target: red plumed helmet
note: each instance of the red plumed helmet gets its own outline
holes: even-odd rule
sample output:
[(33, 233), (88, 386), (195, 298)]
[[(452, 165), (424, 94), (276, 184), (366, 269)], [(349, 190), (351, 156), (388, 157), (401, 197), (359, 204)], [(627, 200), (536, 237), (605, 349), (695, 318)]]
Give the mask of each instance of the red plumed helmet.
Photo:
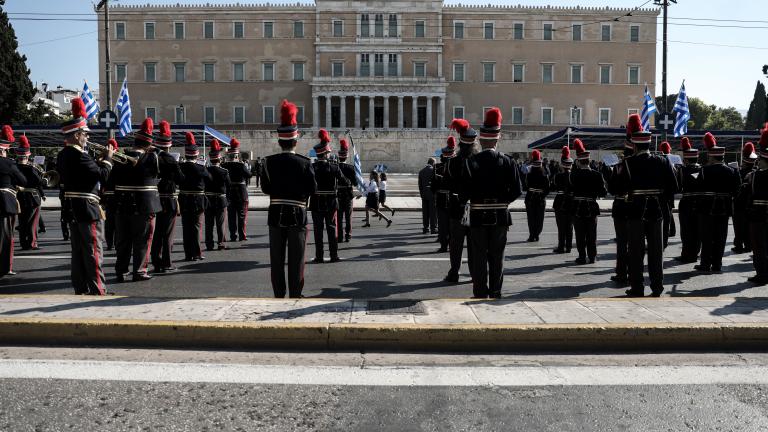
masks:
[(744, 158), (748, 158), (752, 156), (755, 152), (755, 147), (753, 143), (751, 142), (747, 142), (744, 146), (742, 150), (742, 154)]
[(15, 142), (14, 133), (10, 125), (4, 125), (2, 128), (2, 132), (0, 135), (0, 139), (8, 142), (11, 143)]
[(570, 150), (568, 146), (563, 146), (561, 150), (561, 159), (570, 159)]
[(349, 149), (349, 145), (346, 139), (340, 139), (339, 144), (340, 150), (345, 151)]
[(25, 135), (21, 135), (19, 138), (19, 147), (22, 148), (30, 148), (30, 145), (28, 140), (26, 136)]
[(450, 128), (457, 131), (460, 135), (464, 133), (468, 130), (470, 126), (468, 121), (464, 119), (454, 119), (451, 123)]
[(112, 138), (108, 140), (108, 145), (110, 146), (115, 150), (117, 150), (119, 148), (118, 143), (114, 138)]
[(281, 114), (281, 125), (286, 126), (293, 126), (297, 125), (297, 117), (298, 109), (295, 104), (291, 103), (286, 100), (282, 100), (280, 108)]
[(232, 150), (236, 149), (240, 147), (240, 142), (234, 137), (232, 137), (230, 141), (230, 146)]
[(450, 148), (455, 148), (456, 146), (456, 141), (454, 137), (453, 136), (449, 136), (447, 139), (447, 147)]
[(540, 161), (541, 159), (541, 154), (539, 150), (535, 149), (534, 149), (531, 154), (531, 160), (534, 161)]
[(578, 153), (582, 153), (586, 151), (585, 147), (581, 140), (577, 138), (577, 139), (574, 140), (573, 144), (573, 148), (576, 152), (578, 155)]
[(186, 132), (185, 137), (187, 146), (188, 145), (196, 145), (196, 141), (194, 136), (192, 132)]
[(671, 147), (669, 142), (665, 141), (663, 141), (660, 146), (660, 151), (664, 154), (670, 154), (671, 150)]
[(761, 149), (768, 149), (768, 122), (766, 122), (763, 129), (761, 131), (761, 136), (759, 141), (759, 145)]
[[(170, 137), (171, 135), (171, 130), (169, 122), (165, 120), (162, 120), (159, 124), (159, 130), (161, 135), (165, 137)], [(150, 120), (152, 119), (147, 119)]]
[(683, 137), (682, 136), (680, 145), (682, 151), (691, 150), (692, 148), (690, 141), (688, 137)]
[(703, 140), (705, 147), (709, 150), (717, 146), (716, 140), (714, 136), (709, 132), (707, 132), (704, 136)]
[(483, 126), (488, 127), (500, 127), (502, 122), (502, 115), (500, 109), (496, 107), (493, 107), (486, 111)]
[(81, 98), (78, 97), (71, 100), (71, 108), (72, 114), (74, 118), (82, 117), (85, 118), (87, 114), (86, 115), (86, 110), (84, 102)]
[(626, 127), (626, 132), (628, 137), (637, 132), (643, 131), (642, 122), (641, 118), (639, 114), (633, 114), (629, 116)]
[(221, 146), (218, 140), (217, 139), (213, 139), (210, 146), (211, 147), (210, 151), (213, 152), (217, 152), (221, 151)]
[(330, 136), (327, 130), (323, 129), (320, 129), (318, 135), (319, 140), (320, 138), (321, 143), (329, 143), (331, 140)]
[(152, 119), (152, 118), (147, 117), (143, 122), (140, 130), (148, 135), (152, 135), (153, 133), (154, 127), (154, 123)]

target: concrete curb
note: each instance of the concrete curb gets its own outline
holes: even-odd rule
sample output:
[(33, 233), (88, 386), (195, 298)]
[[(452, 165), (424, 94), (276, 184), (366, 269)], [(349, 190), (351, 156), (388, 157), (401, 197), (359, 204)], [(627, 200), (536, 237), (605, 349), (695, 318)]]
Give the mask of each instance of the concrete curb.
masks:
[(134, 346), (147, 347), (192, 348), (263, 349), (355, 350), (459, 352), (464, 351), (501, 351), (508, 352), (528, 350), (561, 351), (588, 350), (695, 350), (763, 348), (768, 345), (768, 323), (688, 324), (641, 324), (461, 325), (285, 323), (278, 324), (189, 321), (95, 320), (82, 319), (4, 318), (0, 320), (0, 343), (9, 344), (38, 345)]

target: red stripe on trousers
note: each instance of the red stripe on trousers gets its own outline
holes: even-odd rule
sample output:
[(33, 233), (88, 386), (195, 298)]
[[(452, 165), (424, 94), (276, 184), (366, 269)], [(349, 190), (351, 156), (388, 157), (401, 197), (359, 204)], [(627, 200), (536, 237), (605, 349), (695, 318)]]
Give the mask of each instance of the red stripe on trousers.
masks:
[(98, 246), (97, 227), (95, 221), (91, 223), (92, 250), (94, 258), (94, 266), (97, 286), (100, 296), (105, 294), (101, 279), (99, 276), (100, 271), (99, 260)]
[(142, 263), (141, 270), (145, 273), (147, 272), (148, 264), (150, 256), (152, 241), (153, 243), (153, 239), (155, 227), (155, 216), (150, 217), (150, 223), (149, 234), (147, 242), (148, 245), (146, 254)]

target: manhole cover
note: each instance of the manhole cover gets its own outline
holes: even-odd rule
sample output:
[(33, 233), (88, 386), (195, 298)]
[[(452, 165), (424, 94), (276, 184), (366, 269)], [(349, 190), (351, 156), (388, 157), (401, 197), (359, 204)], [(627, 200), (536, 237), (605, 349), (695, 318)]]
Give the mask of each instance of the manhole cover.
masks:
[(422, 303), (419, 301), (405, 300), (407, 301), (369, 301), (368, 303), (367, 314), (378, 315), (398, 315), (403, 314), (426, 315), (427, 313)]

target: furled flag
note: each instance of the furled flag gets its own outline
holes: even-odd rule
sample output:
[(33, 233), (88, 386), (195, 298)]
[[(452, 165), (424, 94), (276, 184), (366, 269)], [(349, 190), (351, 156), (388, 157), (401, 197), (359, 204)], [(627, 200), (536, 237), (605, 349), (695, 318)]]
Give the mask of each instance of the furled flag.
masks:
[(677, 137), (687, 134), (687, 123), (690, 118), (690, 114), (686, 92), (683, 80), (673, 112), (677, 113), (674, 129), (674, 136)]
[(657, 110), (652, 97), (651, 97), (646, 84), (644, 94), (644, 103), (641, 114), (642, 126), (645, 131), (650, 131), (650, 118), (651, 114), (656, 112)]
[(353, 153), (353, 163), (356, 179), (357, 177), (358, 189), (362, 194), (364, 192), (363, 187), (364, 179), (362, 174), (361, 165), (361, 160), (359, 154), (357, 150), (354, 142), (351, 136), (349, 136), (352, 149)]
[(116, 109), (118, 117), (120, 136), (124, 137), (132, 132), (131, 119), (131, 114), (130, 101), (127, 86), (127, 77), (123, 82), (118, 100), (117, 99)]
[(84, 80), (84, 85), (83, 89), (81, 93), (81, 98), (85, 104), (86, 112), (86, 116), (87, 120), (97, 116), (100, 110), (98, 102), (94, 97), (87, 84)]

